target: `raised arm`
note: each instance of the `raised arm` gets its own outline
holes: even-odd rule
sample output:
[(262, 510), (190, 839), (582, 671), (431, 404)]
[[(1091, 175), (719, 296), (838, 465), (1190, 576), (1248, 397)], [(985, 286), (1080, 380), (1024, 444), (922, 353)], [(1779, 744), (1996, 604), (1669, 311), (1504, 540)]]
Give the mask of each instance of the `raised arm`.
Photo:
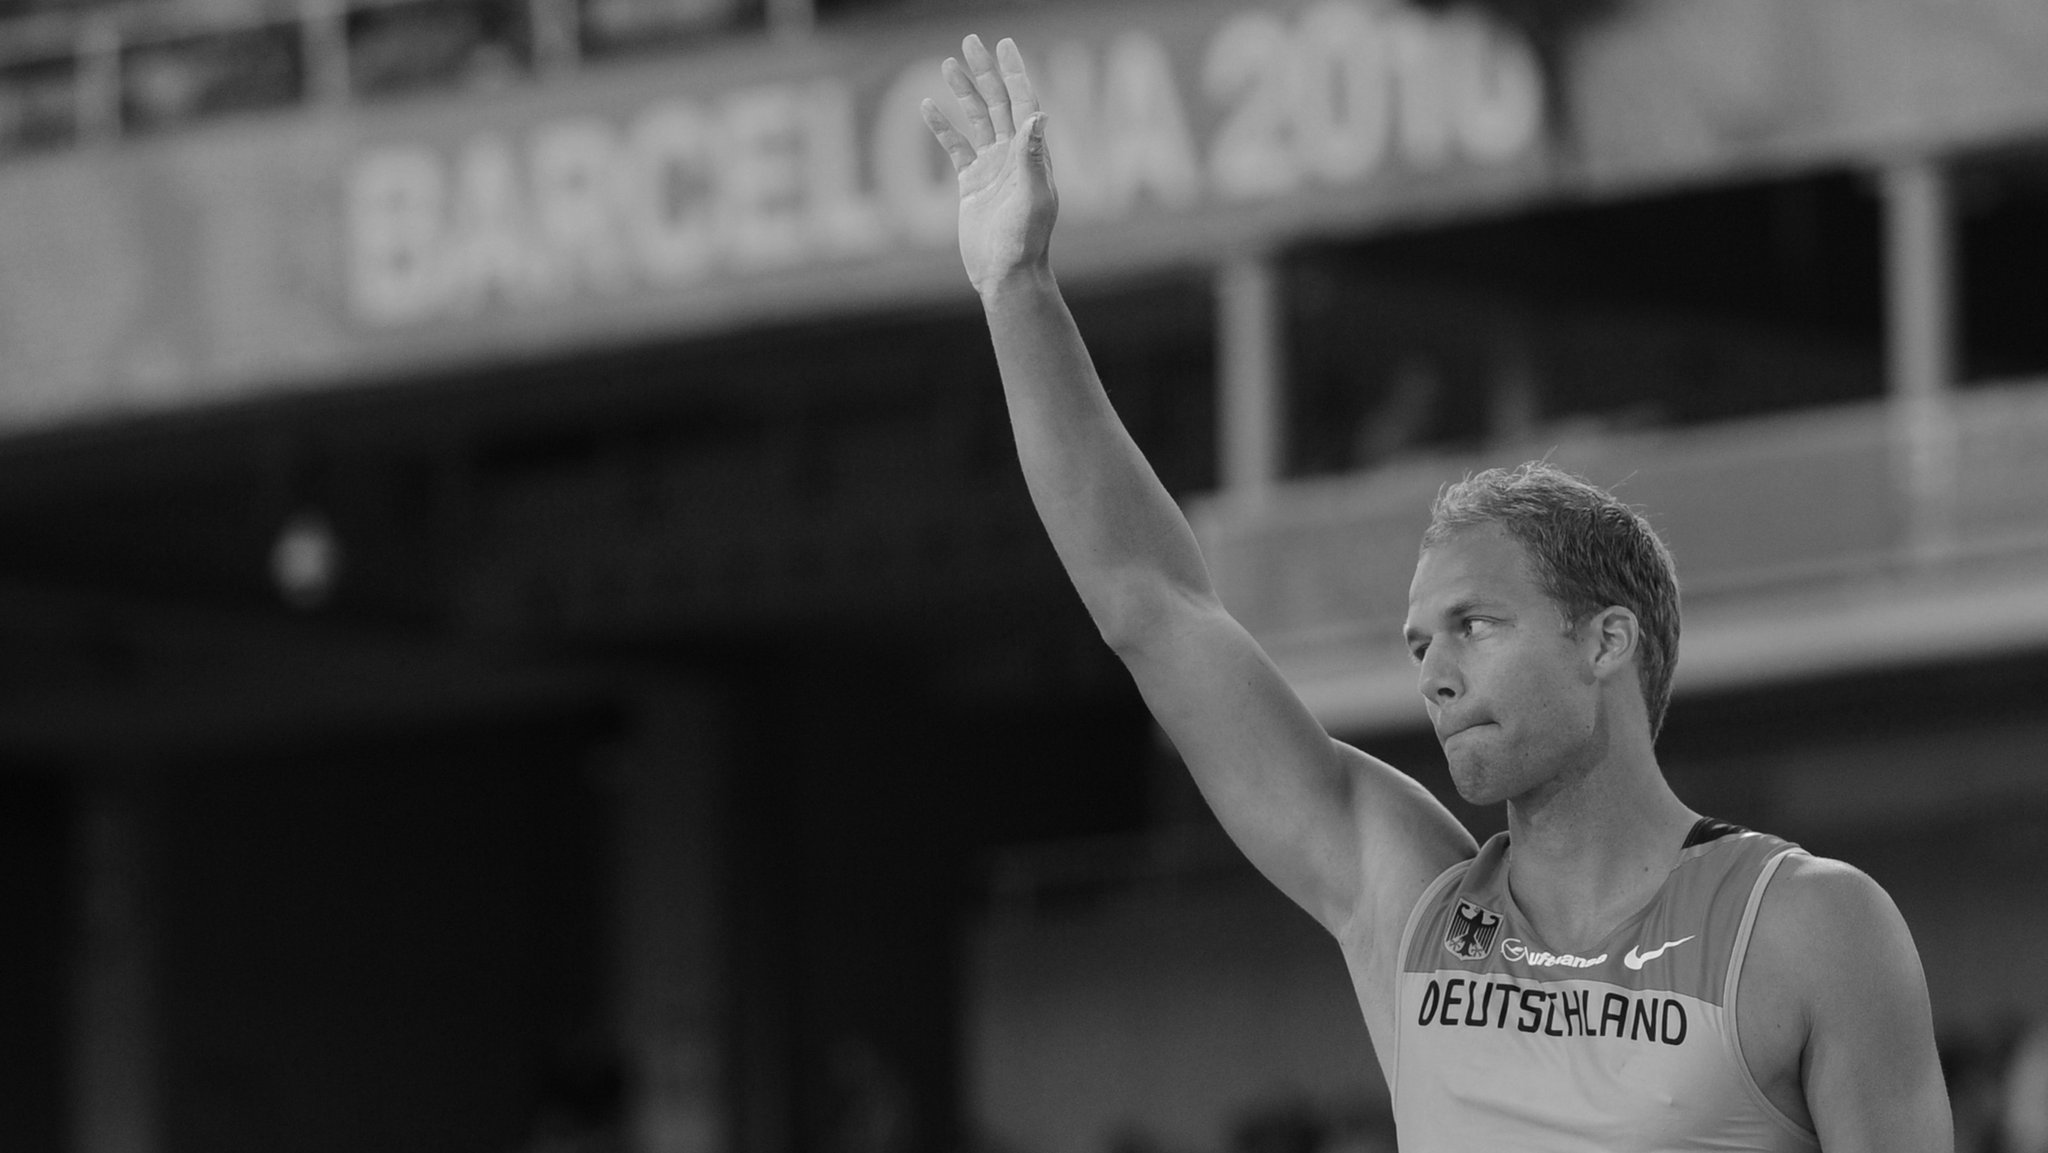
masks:
[(1188, 524), (1112, 410), (1058, 288), (1047, 256), (1058, 204), (1041, 112), (1016, 45), (1002, 40), (994, 57), (972, 36), (963, 43), (966, 65), (949, 58), (942, 67), (965, 120), (963, 132), (928, 100), (923, 115), (956, 167), (960, 190), (960, 247), (966, 270), (985, 307), (1021, 462), (1033, 500), (1063, 563), (1104, 638), (1117, 651), (1227, 830), (1265, 875), (1348, 944), (1371, 942), (1367, 950), (1384, 963), (1417, 894), (1437, 872), (1474, 851), (1470, 837), (1440, 804), (1411, 779), (1329, 737), (1217, 598)]

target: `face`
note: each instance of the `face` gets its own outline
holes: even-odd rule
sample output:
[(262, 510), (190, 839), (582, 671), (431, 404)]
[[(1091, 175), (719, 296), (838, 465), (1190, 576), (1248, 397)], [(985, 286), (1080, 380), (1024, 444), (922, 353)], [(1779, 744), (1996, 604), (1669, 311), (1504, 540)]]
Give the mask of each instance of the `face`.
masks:
[(1422, 553), (1411, 587), (1405, 632), (1411, 656), (1418, 661), (1420, 687), (1458, 791), (1469, 803), (1488, 804), (1525, 795), (1565, 779), (1598, 761), (1603, 745), (1599, 687), (1594, 672), (1594, 652), (1575, 629), (1568, 632), (1561, 611), (1536, 582), (1524, 546), (1498, 526), (1484, 525), (1463, 530)]

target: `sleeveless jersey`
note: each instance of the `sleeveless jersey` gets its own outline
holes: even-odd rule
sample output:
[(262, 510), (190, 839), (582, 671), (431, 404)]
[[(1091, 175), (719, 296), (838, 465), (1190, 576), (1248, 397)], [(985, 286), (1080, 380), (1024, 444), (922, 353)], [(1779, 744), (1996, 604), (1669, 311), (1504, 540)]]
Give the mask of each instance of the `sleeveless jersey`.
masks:
[(1426, 889), (1410, 916), (1401, 944), (1395, 1053), (1389, 1065), (1395, 1118), (1402, 1153), (1462, 1153), (1490, 1149), (1568, 1153), (1733, 1150), (1791, 1153), (1818, 1149), (1817, 1139), (1770, 1103), (1750, 1075), (1739, 1048), (1734, 1010), (1740, 972), (1760, 897), (1778, 865), (1798, 847), (1777, 838), (1702, 819), (1694, 829), (1668, 879), (1647, 906), (1584, 955), (1557, 954), (1538, 938), (1515, 905), (1508, 884), (1508, 835), (1491, 837), (1474, 859), (1450, 867)]

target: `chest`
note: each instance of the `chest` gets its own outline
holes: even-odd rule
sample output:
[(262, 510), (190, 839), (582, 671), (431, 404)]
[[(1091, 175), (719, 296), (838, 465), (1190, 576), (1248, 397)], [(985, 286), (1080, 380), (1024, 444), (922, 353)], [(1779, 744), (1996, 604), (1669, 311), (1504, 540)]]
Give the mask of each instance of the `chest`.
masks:
[(1735, 1065), (1728, 1019), (1721, 1007), (1691, 996), (1653, 989), (1631, 989), (1584, 978), (1546, 980), (1508, 972), (1447, 971), (1403, 974), (1395, 1099), (1407, 1149), (1505, 1147), (1569, 1150), (1666, 1150), (1710, 1147), (1745, 1119), (1747, 1083)]
[[(1396, 1000), (1394, 1090), (1405, 1150), (1505, 1147), (1559, 1151), (1812, 1148), (1770, 1093), (1779, 1057), (1745, 1061), (1754, 1021), (1776, 1012), (1766, 999), (1735, 996), (1759, 875), (1747, 870), (1721, 870), (1713, 877), (1687, 876), (1589, 951), (1567, 955), (1548, 948), (1510, 899), (1485, 900), (1497, 885), (1443, 893), (1405, 938)], [(1788, 1063), (1796, 1096), (1797, 1048)]]

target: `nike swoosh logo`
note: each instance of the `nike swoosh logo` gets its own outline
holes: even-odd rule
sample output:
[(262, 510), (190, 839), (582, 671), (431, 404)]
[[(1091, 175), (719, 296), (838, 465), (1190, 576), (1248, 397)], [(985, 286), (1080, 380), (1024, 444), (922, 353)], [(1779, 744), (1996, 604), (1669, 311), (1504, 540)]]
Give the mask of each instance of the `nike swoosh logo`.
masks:
[(1636, 947), (1632, 946), (1623, 959), (1625, 966), (1631, 970), (1639, 970), (1648, 962), (1656, 959), (1672, 948), (1692, 940), (1697, 935), (1690, 935), (1677, 940), (1668, 941), (1658, 948), (1639, 954)]

